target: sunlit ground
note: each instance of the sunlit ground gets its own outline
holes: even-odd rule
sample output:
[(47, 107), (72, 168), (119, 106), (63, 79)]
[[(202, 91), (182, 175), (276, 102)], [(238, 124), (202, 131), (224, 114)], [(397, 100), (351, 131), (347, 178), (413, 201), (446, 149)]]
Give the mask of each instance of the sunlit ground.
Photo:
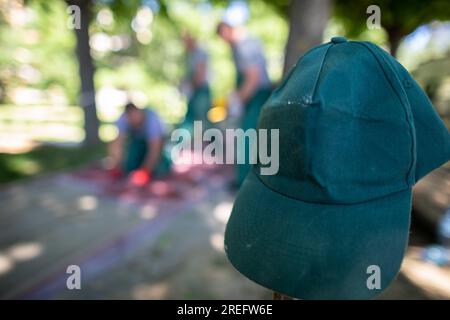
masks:
[[(186, 183), (183, 193), (189, 196), (180, 201), (157, 198), (138, 203), (127, 197), (113, 198), (98, 194), (94, 187), (65, 174), (30, 181), (16, 183), (0, 190), (1, 212), (0, 221), (0, 298), (59, 298), (76, 299), (80, 298), (165, 299), (170, 298), (205, 299), (271, 299), (271, 292), (251, 282), (234, 270), (226, 258), (223, 249), (223, 234), (233, 203), (234, 193), (227, 191), (225, 175), (215, 176), (193, 186)], [(450, 271), (448, 267), (438, 267), (420, 260), (420, 251), (432, 241), (427, 234), (414, 226), (411, 235), (411, 243), (404, 261), (400, 277), (379, 297), (383, 299), (437, 299), (450, 298)], [(82, 271), (82, 289), (78, 291), (67, 290), (65, 286), (67, 265), (78, 264)], [(168, 187), (161, 184), (154, 187), (159, 190)]]
[(430, 263), (424, 262), (421, 258), (423, 247), (411, 246), (402, 266), (402, 274), (415, 286), (421, 289), (427, 296), (443, 299), (450, 299), (450, 267), (440, 267)]
[[(0, 298), (129, 298), (133, 299), (186, 298), (270, 298), (268, 291), (255, 285), (238, 274), (228, 263), (223, 252), (223, 233), (232, 205), (232, 197), (225, 189), (226, 180), (218, 176), (214, 176), (200, 184), (185, 184), (183, 195), (189, 196), (179, 201), (156, 198), (150, 201), (135, 203), (127, 197), (115, 198), (100, 196), (86, 183), (78, 183), (67, 175), (61, 175), (15, 184), (0, 191), (0, 199), (5, 208), (0, 216), (0, 227), (4, 230), (0, 235)], [(76, 292), (65, 290), (65, 268), (71, 264), (80, 264), (83, 274), (82, 291)], [(163, 182), (157, 182), (153, 189), (162, 196), (166, 187)]]

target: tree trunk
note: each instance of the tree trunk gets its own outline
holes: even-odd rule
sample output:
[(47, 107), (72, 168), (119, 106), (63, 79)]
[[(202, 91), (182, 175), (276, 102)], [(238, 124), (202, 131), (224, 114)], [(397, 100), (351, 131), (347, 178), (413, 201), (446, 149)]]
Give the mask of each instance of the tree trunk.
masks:
[(297, 61), (299, 57), (305, 53), (308, 49), (321, 43), (322, 43), (323, 32), (329, 18), (331, 5), (329, 0), (292, 0), (289, 10), (289, 33), (286, 48), (284, 67), (283, 73), (286, 74)]
[(84, 121), (85, 137), (84, 144), (89, 145), (94, 145), (100, 143), (99, 134), (99, 122), (96, 110), (95, 98), (94, 75), (95, 71), (92, 58), (90, 51), (89, 34), (89, 25), (91, 18), (91, 0), (67, 0), (67, 5), (77, 5), (80, 9), (80, 29), (74, 28), (76, 39), (76, 54), (79, 65), (79, 75), (81, 84), (80, 101), (80, 105), (83, 109), (84, 115)]
[(390, 46), (390, 54), (394, 57), (396, 57), (399, 46), (403, 36), (399, 29), (397, 28), (387, 28), (388, 38), (388, 39)]

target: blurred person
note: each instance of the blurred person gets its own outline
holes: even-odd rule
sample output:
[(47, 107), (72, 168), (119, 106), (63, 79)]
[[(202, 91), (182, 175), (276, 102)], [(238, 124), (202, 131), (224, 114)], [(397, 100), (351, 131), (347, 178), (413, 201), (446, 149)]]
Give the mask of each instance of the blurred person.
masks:
[(165, 127), (163, 123), (156, 113), (148, 109), (141, 109), (132, 103), (128, 103), (125, 107), (125, 110), (116, 123), (119, 133), (117, 138), (110, 144), (109, 153), (111, 160), (111, 175), (115, 177), (128, 176), (130, 184), (142, 186), (150, 182), (153, 176), (160, 176), (169, 173), (170, 169), (170, 160), (163, 153)]
[(199, 45), (196, 39), (189, 33), (185, 33), (182, 38), (183, 40), (186, 52), (186, 74), (181, 86), (181, 91), (188, 98), (187, 112), (182, 126), (192, 131), (194, 121), (202, 121), (203, 128), (207, 128), (210, 127), (210, 123), (207, 117), (207, 113), (211, 106), (211, 96), (208, 78), (208, 63), (209, 58), (207, 52), (201, 47)]
[[(235, 24), (231, 22), (221, 21), (217, 28), (217, 34), (231, 46), (236, 72), (236, 90), (229, 96), (228, 103), (228, 109), (231, 116), (237, 118), (237, 126), (244, 130), (256, 128), (258, 117), (262, 106), (269, 96), (271, 91), (271, 83), (267, 72), (266, 61), (261, 43), (256, 39), (249, 36), (244, 26)], [(251, 167), (249, 163), (236, 165), (236, 180), (237, 186), (240, 186)], [(237, 148), (245, 148), (245, 153), (249, 154), (250, 147), (247, 142), (246, 144)]]

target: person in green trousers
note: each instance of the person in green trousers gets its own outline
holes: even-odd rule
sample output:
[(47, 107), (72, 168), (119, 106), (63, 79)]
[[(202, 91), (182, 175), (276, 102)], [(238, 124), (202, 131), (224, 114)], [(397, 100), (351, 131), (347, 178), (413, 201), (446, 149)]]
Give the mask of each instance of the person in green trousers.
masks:
[[(267, 72), (266, 61), (261, 43), (256, 39), (248, 35), (244, 27), (240, 25), (235, 25), (230, 22), (222, 21), (217, 28), (217, 34), (231, 46), (237, 77), (235, 91), (230, 95), (228, 105), (229, 112), (239, 116), (238, 126), (244, 130), (252, 129), (256, 128), (259, 115), (261, 108), (270, 95), (271, 91), (271, 83)], [(236, 184), (240, 187), (251, 167), (247, 155), (245, 164), (236, 164)], [(250, 154), (250, 146), (248, 141), (244, 141), (245, 144), (237, 147), (245, 150), (246, 155)]]
[(188, 98), (187, 110), (183, 124), (181, 126), (191, 131), (192, 133), (194, 121), (202, 121), (203, 128), (209, 128), (211, 124), (207, 117), (207, 113), (211, 106), (211, 95), (208, 77), (208, 55), (206, 51), (198, 45), (197, 41), (188, 33), (183, 34), (183, 40), (186, 52), (186, 75), (181, 85), (181, 91)]
[(165, 130), (164, 125), (156, 113), (148, 109), (141, 109), (137, 107), (132, 103), (128, 103), (125, 107), (125, 111), (121, 116), (116, 123), (119, 133), (117, 138), (110, 144), (109, 153), (112, 161), (111, 168), (111, 174), (116, 177), (123, 176), (128, 176), (131, 183), (139, 186), (144, 185), (150, 182), (152, 177), (158, 176), (162, 176), (170, 172), (171, 164), (170, 159), (164, 152), (164, 140)]

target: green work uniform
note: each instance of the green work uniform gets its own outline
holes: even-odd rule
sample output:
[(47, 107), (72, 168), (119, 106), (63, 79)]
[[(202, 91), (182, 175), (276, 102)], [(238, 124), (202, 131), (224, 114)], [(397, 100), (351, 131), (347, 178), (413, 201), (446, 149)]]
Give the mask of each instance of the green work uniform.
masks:
[(202, 121), (202, 125), (205, 130), (212, 126), (207, 117), (207, 113), (211, 106), (211, 94), (208, 79), (208, 68), (206, 67), (204, 78), (204, 82), (202, 84), (195, 86), (194, 83), (194, 79), (197, 69), (200, 64), (206, 64), (208, 67), (208, 53), (203, 49), (198, 47), (189, 52), (187, 59), (187, 70), (186, 81), (192, 89), (192, 91), (188, 97), (187, 111), (185, 117), (182, 127), (188, 129), (192, 134), (194, 121)]
[(193, 129), (193, 125), (194, 121), (202, 121), (203, 128), (207, 129), (211, 127), (211, 123), (206, 116), (211, 105), (211, 94), (209, 86), (205, 84), (193, 90), (192, 96), (188, 99), (187, 111), (183, 125), (183, 127), (191, 131), (191, 133)]
[[(133, 131), (129, 132), (127, 137), (126, 146), (124, 150), (124, 160), (122, 170), (127, 174), (141, 167), (144, 161), (147, 156), (149, 150), (148, 146), (149, 140)], [(163, 147), (163, 150), (159, 160), (156, 166), (152, 171), (152, 176), (156, 177), (165, 175), (169, 173), (171, 168), (172, 163), (171, 162), (170, 155)]]
[[(241, 118), (240, 126), (244, 131), (250, 129), (256, 129), (257, 123), (261, 108), (270, 95), (271, 91), (271, 86), (266, 67), (266, 61), (264, 56), (262, 47), (257, 39), (249, 38), (244, 38), (236, 44), (232, 46), (233, 56), (237, 71), (237, 77), (236, 86), (239, 91), (245, 80), (244, 71), (251, 66), (256, 66), (260, 69), (258, 87), (250, 98), (245, 102), (242, 120)], [(251, 167), (249, 160), (251, 147), (246, 138), (244, 145), (238, 145), (237, 148), (245, 150), (246, 158), (245, 164), (236, 164), (236, 182), (239, 187), (244, 180)]]
[[(260, 111), (262, 107), (265, 102), (269, 97), (271, 92), (269, 87), (263, 87), (257, 89), (255, 93), (248, 99), (244, 106), (244, 113), (240, 123), (240, 127), (245, 131), (249, 129), (256, 129)], [(245, 149), (246, 159), (247, 159), (244, 164), (236, 164), (236, 181), (238, 186), (240, 186), (251, 168), (251, 164), (249, 162), (249, 158), (251, 147), (249, 142), (247, 139), (244, 141), (244, 145), (239, 145), (236, 147)], [(240, 73), (238, 73), (237, 85), (238, 90), (242, 84), (244, 80), (244, 76)]]
[[(149, 110), (145, 110), (145, 120), (141, 127), (137, 128), (133, 128), (127, 124), (125, 113), (122, 115), (116, 123), (119, 133), (126, 135), (126, 141), (124, 151), (122, 167), (123, 171), (127, 174), (134, 170), (139, 169), (142, 165), (149, 152), (148, 143), (154, 139), (164, 139), (164, 126), (157, 114)], [(153, 176), (163, 175), (169, 172), (171, 167), (171, 163), (170, 156), (164, 148), (159, 161), (152, 171)]]

